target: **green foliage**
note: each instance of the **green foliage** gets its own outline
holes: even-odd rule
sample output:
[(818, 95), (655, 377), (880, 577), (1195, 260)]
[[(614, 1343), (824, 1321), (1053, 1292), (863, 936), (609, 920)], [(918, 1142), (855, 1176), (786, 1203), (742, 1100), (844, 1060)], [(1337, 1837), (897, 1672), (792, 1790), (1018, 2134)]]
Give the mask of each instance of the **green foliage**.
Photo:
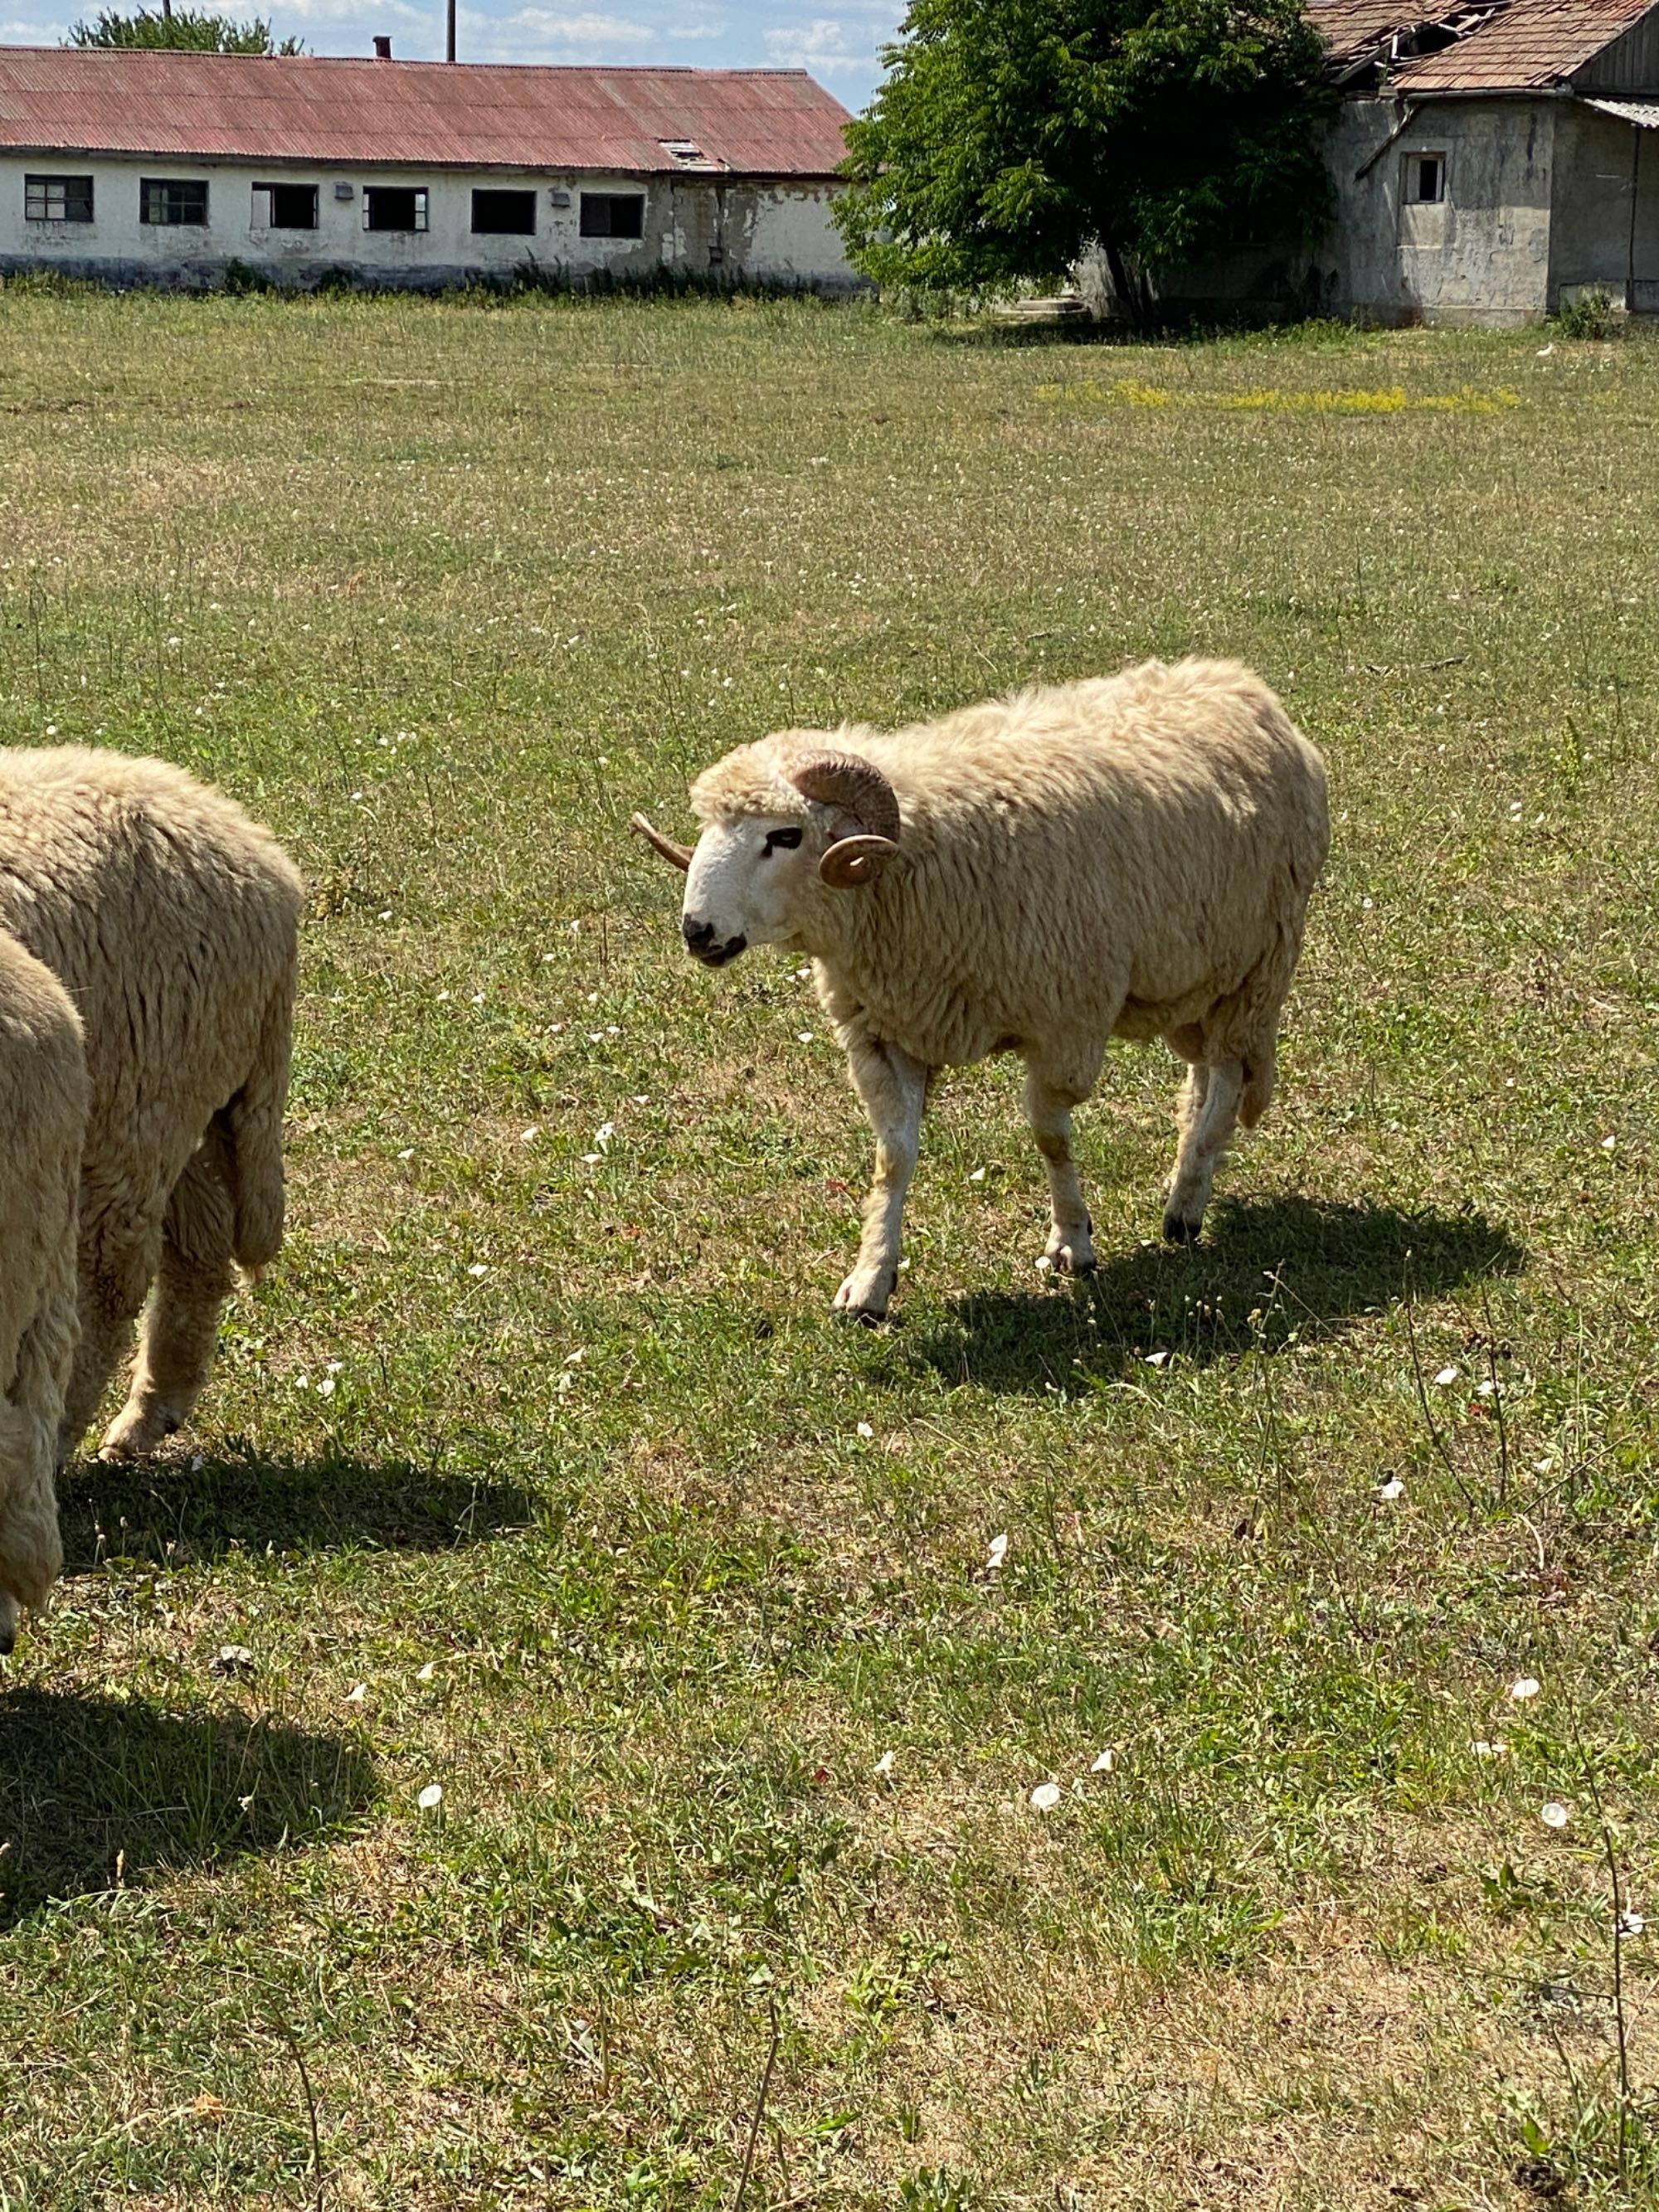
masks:
[(301, 40), (290, 37), (274, 41), (269, 21), (257, 16), (246, 21), (193, 9), (165, 8), (158, 14), (142, 8), (131, 15), (104, 8), (91, 21), (79, 20), (70, 28), (67, 43), (80, 48), (134, 50), (176, 50), (244, 55), (296, 56), (307, 51)]
[(1330, 191), (1318, 143), (1326, 106), (1322, 40), (1294, 0), (914, 0), (872, 110), (850, 126), (848, 173), (855, 181), (835, 210), (852, 258), (877, 282), (963, 289), (1060, 276), (1092, 245), (1103, 249), (1121, 296), (1143, 296), (1146, 274), (1195, 259), (1233, 240), (1310, 239), (1328, 220)]
[(1556, 329), (1563, 337), (1571, 340), (1604, 340), (1613, 335), (1615, 325), (1611, 297), (1605, 290), (1595, 289), (1563, 305), (1554, 319)]

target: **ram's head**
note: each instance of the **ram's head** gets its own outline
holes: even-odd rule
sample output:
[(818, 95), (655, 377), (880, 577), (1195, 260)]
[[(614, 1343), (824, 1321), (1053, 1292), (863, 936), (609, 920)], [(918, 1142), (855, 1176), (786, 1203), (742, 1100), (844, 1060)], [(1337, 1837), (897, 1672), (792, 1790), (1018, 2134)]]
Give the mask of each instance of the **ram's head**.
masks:
[(872, 884), (899, 851), (900, 811), (890, 786), (878, 768), (858, 755), (838, 750), (781, 748), (772, 744), (740, 749), (706, 772), (693, 787), (692, 801), (704, 824), (695, 849), (682, 848), (635, 814), (629, 825), (687, 876), (682, 929), (688, 950), (708, 966), (722, 966), (750, 945), (793, 940), (800, 932), (812, 874), (835, 891), (852, 891)]

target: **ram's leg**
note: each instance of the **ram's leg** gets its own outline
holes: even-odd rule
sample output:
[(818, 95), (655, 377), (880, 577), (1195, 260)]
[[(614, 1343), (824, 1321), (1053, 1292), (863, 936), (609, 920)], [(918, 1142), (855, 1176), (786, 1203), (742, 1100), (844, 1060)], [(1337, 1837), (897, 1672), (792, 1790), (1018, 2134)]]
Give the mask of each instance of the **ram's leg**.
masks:
[(144, 1456), (185, 1423), (206, 1381), (216, 1346), (220, 1310), (235, 1280), (232, 1255), (234, 1219), (223, 1133), (216, 1121), (183, 1173), (168, 1201), (159, 1270), (143, 1329), (128, 1401), (104, 1437), (102, 1455), (112, 1459)]
[(1092, 1082), (1081, 1084), (1059, 1077), (1039, 1061), (1028, 1061), (1024, 1095), (1024, 1110), (1046, 1167), (1050, 1188), (1052, 1226), (1043, 1255), (1060, 1271), (1075, 1274), (1089, 1273), (1096, 1265), (1091, 1220), (1084, 1200), (1072, 1148), (1072, 1111), (1092, 1090)]
[(88, 1224), (83, 1214), (79, 1253), (79, 1336), (68, 1387), (59, 1441), (60, 1463), (73, 1456), (116, 1369), (128, 1352), (134, 1320), (142, 1307), (159, 1259), (161, 1237), (159, 1206), (156, 1219), (104, 1217)]
[(1244, 1082), (1243, 1063), (1234, 1060), (1212, 1064), (1196, 1060), (1191, 1067), (1180, 1109), (1181, 1137), (1163, 1222), (1163, 1236), (1172, 1243), (1193, 1243), (1198, 1239), (1211, 1194), (1215, 1170), (1236, 1127)]
[(884, 1317), (896, 1283), (903, 1205), (918, 1158), (921, 1125), (926, 1102), (928, 1070), (897, 1047), (860, 1042), (848, 1046), (849, 1070), (877, 1138), (875, 1176), (864, 1206), (862, 1234), (856, 1265), (836, 1294), (836, 1307), (872, 1322)]

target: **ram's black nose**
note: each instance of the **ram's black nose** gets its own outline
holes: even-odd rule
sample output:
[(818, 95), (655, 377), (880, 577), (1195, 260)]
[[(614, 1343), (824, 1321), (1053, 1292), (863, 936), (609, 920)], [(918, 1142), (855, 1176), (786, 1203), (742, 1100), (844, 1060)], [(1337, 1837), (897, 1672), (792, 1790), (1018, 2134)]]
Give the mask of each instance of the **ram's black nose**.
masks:
[(746, 948), (747, 939), (741, 933), (722, 942), (717, 941), (712, 923), (695, 923), (688, 919), (682, 921), (683, 933), (688, 951), (703, 964), (717, 968), (734, 958)]

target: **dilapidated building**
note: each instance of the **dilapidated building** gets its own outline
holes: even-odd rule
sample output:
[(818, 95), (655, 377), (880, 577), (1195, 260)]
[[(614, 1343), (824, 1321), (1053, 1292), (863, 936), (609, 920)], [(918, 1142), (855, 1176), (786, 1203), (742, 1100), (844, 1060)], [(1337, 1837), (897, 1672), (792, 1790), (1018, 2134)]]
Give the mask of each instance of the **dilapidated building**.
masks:
[(1310, 252), (1245, 246), (1171, 288), (1180, 295), (1319, 309), (1395, 324), (1422, 320), (1502, 326), (1536, 321), (1577, 297), (1598, 292), (1632, 313), (1659, 312), (1659, 3), (1648, 0), (1310, 0), (1310, 15), (1325, 34), (1341, 100), (1328, 146), (1336, 214), (1330, 233)]
[(842, 291), (854, 283), (829, 213), (848, 112), (802, 70), (505, 66), (395, 62), (384, 40), (377, 59), (250, 57), (194, 52), (0, 48), (0, 273), (45, 269), (123, 284), (210, 286), (236, 267), (298, 288), (331, 278), (427, 289), (525, 272), (574, 283), (673, 276)]

